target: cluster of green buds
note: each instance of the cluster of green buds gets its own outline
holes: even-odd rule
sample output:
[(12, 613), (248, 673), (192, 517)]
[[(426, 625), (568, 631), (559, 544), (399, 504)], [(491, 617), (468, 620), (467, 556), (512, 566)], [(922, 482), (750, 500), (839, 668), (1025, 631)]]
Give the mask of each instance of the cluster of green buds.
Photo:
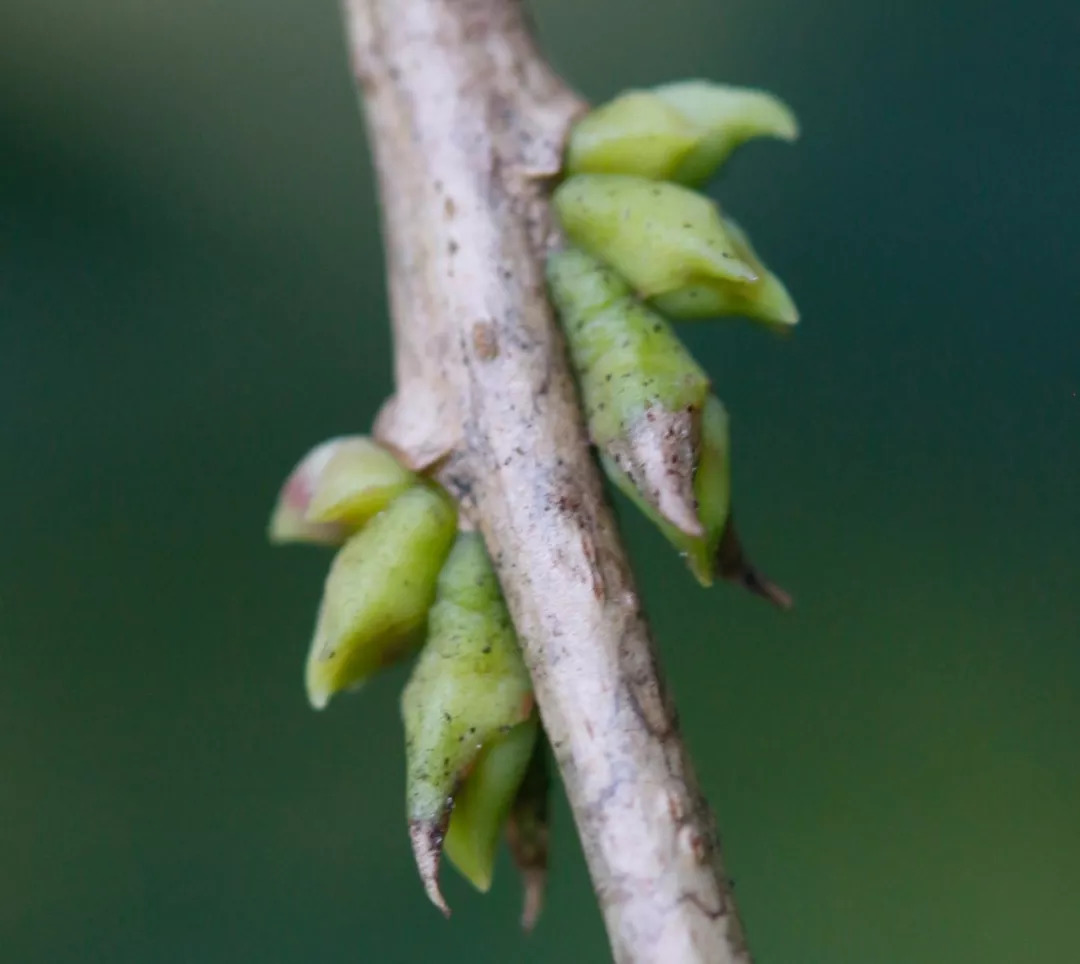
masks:
[(553, 204), (568, 244), (548, 256), (548, 286), (563, 325), (584, 403), (590, 436), (609, 480), (645, 513), (683, 555), (697, 581), (708, 587), (717, 576), (736, 582), (786, 608), (790, 597), (755, 570), (743, 553), (732, 518), (728, 416), (709, 379), (676, 335), (670, 321), (740, 315), (775, 330), (788, 330), (799, 321), (796, 306), (780, 279), (766, 267), (741, 227), (700, 190), (739, 145), (752, 138), (766, 136), (792, 141), (798, 134), (795, 118), (785, 105), (766, 92), (688, 80), (624, 94), (588, 113), (571, 131), (563, 180), (554, 193)]
[(456, 505), (438, 485), (404, 468), (392, 454), (364, 436), (334, 439), (315, 448), (294, 469), (282, 489), (270, 523), (271, 542), (301, 542), (339, 546), (327, 575), (306, 666), (305, 681), (310, 704), (320, 710), (339, 692), (359, 689), (379, 670), (420, 651), (400, 701), (406, 736), (406, 794), (410, 836), (422, 880), (431, 900), (448, 914), (437, 880), (442, 853), (481, 892), (490, 887), (499, 838), (504, 832), (526, 883), (526, 926), (536, 921), (546, 872), (546, 757), (530, 680), (491, 562), (479, 533), (459, 530)]
[[(797, 126), (788, 108), (766, 93), (689, 81), (625, 94), (585, 116), (570, 134), (564, 176), (552, 199), (568, 243), (548, 257), (548, 288), (563, 323), (592, 438), (610, 480), (656, 523), (704, 586), (724, 577), (786, 607), (789, 597), (753, 569), (742, 551), (732, 520), (728, 417), (706, 374), (678, 338), (669, 320), (739, 314), (778, 329), (796, 324), (798, 313), (785, 287), (757, 256), (743, 230), (698, 190), (739, 144), (756, 135), (794, 139)], [(464, 524), (452, 499), (435, 482), (404, 467), (394, 455), (367, 437), (342, 437), (315, 447), (293, 470), (282, 489), (270, 523), (270, 541), (337, 547), (325, 583), (306, 664), (305, 683), (310, 705), (322, 710), (336, 694), (361, 688), (377, 671), (419, 653), (400, 701), (406, 741), (406, 804), (410, 837), (423, 884), (434, 905), (449, 913), (438, 883), (443, 854), (480, 892), (490, 888), (498, 841), (504, 834), (525, 883), (524, 925), (531, 928), (539, 912), (546, 875), (548, 844), (548, 750), (515, 631), (482, 537)]]

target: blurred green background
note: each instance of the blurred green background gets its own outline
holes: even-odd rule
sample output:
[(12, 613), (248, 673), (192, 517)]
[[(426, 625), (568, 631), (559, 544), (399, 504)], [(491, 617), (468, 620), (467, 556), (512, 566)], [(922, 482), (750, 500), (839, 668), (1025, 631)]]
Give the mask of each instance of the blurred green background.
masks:
[[(422, 897), (404, 829), (398, 671), (320, 716), (307, 709), (299, 676), (328, 555), (316, 550), (270, 550), (263, 528), (281, 478), (312, 443), (365, 428), (391, 383), (376, 196), (333, 1), (5, 0), (0, 7), (0, 482), (5, 510), (0, 561), (0, 959), (6, 964), (86, 962), (604, 962), (608, 950), (562, 796), (547, 914), (530, 939), (517, 933), (518, 884), (504, 856), (491, 895), (475, 895), (448, 869), (449, 924)], [(1076, 4), (821, 2), (766, 0), (534, 0), (545, 47), (575, 85), (596, 100), (627, 86), (698, 74), (773, 89), (796, 107), (806, 134), (796, 147), (756, 143), (737, 155), (717, 191), (796, 295), (805, 321), (786, 343), (741, 325), (684, 328), (732, 412), (740, 522), (757, 562), (798, 597), (787, 616), (725, 587), (702, 593), (658, 536), (624, 512), (624, 525), (702, 778), (715, 809), (758, 963), (1077, 962), (1080, 895), (1080, 336), (1077, 324), (1079, 95)]]

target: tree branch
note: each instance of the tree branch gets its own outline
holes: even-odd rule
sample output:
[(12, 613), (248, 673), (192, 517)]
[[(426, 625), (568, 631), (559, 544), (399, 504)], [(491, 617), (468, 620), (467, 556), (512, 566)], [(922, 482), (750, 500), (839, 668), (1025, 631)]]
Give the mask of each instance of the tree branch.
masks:
[(563, 778), (617, 962), (714, 963), (750, 961), (708, 809), (698, 788), (659, 669), (652, 640), (588, 444), (576, 391), (545, 289), (543, 263), (546, 250), (557, 241), (548, 210), (548, 187), (560, 169), (565, 133), (584, 105), (555, 75), (537, 50), (518, 0), (345, 0), (351, 48), (379, 178), (395, 343), (397, 392), (377, 418), (377, 435), (415, 468), (429, 468), (461, 501), (465, 514), (482, 532), (496, 566), (530, 671), (543, 720)]

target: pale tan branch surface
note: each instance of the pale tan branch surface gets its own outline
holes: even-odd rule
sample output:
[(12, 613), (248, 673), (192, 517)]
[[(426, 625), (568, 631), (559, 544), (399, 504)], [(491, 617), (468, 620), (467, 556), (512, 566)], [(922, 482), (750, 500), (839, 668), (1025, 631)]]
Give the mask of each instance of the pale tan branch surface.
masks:
[(432, 467), (485, 536), (522, 642), (544, 722), (566, 787), (617, 962), (685, 964), (750, 961), (707, 807), (698, 788), (658, 666), (652, 640), (587, 440), (563, 345), (545, 291), (542, 259), (554, 237), (546, 199), (568, 127), (584, 106), (539, 55), (518, 0), (345, 0), (351, 48), (379, 178), (396, 350), (397, 394), (378, 417), (377, 434), (416, 467)]

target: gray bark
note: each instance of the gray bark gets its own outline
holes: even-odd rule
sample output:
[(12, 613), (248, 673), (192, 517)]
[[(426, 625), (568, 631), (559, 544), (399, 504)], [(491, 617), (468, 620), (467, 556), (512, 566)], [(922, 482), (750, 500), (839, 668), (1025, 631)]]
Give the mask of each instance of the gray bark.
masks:
[(466, 515), (482, 532), (496, 566), (535, 686), (538, 705), (565, 785), (616, 960), (628, 964), (724, 964), (751, 960), (722, 863), (713, 823), (691, 767), (630, 570), (592, 458), (562, 340), (546, 295), (543, 273), (544, 252), (557, 240), (548, 207), (548, 191), (560, 165), (565, 135), (584, 105), (539, 55), (518, 0), (345, 0), (350, 47), (378, 172), (395, 343), (397, 392), (377, 418), (376, 434), (414, 467), (431, 470), (460, 500)]

